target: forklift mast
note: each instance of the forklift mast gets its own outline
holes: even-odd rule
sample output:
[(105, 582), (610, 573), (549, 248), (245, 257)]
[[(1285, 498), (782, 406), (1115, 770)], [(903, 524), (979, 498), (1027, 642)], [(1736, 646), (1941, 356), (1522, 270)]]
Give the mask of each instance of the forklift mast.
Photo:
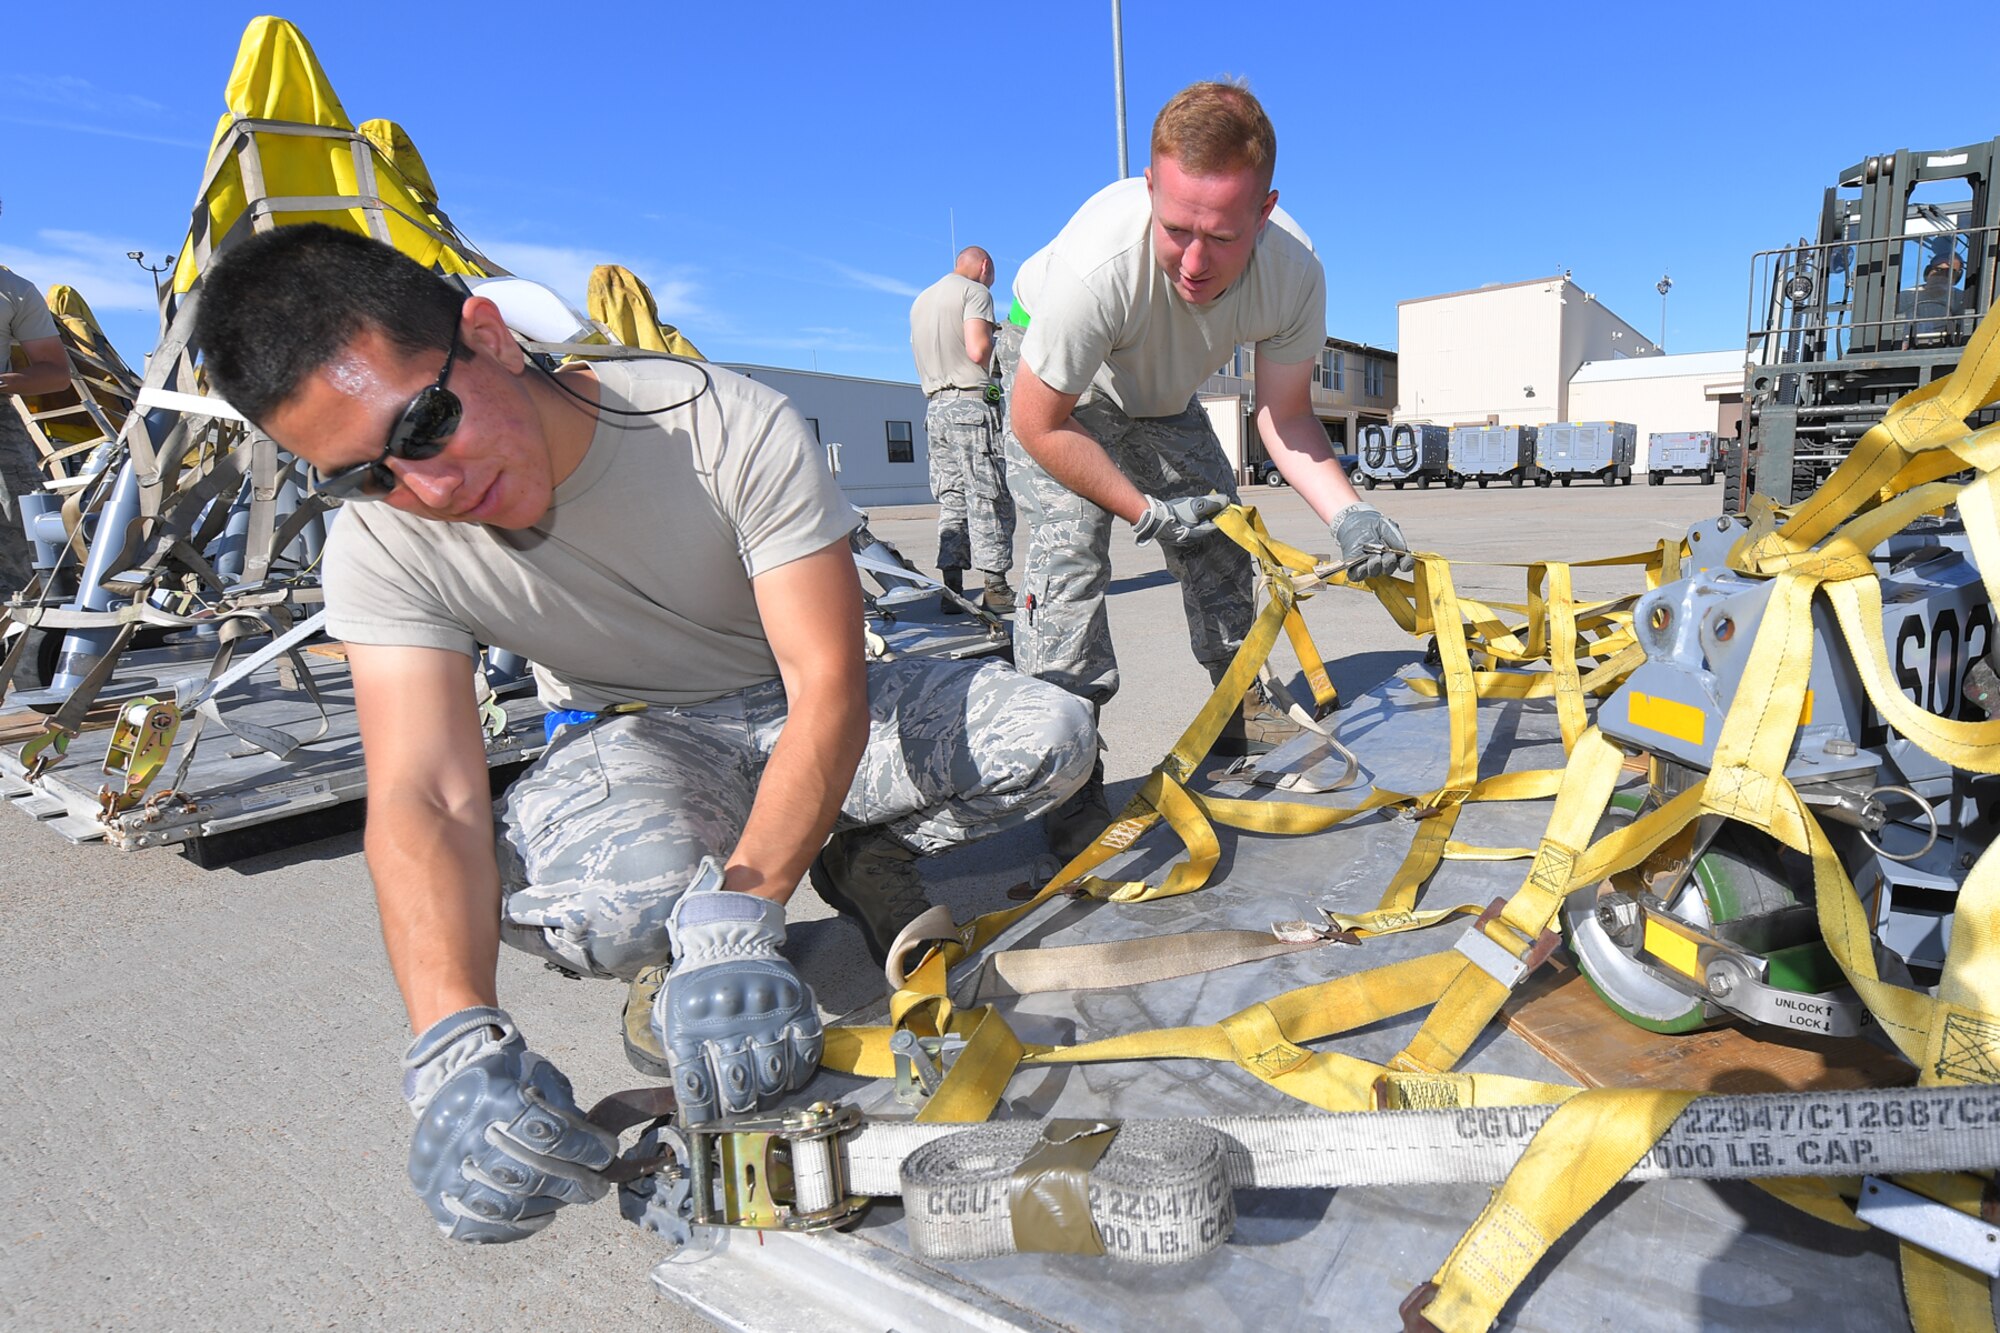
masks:
[(2000, 137), (1990, 141), (1938, 152), (1897, 151), (1864, 159), (1846, 170), (1824, 196), (1816, 239), (1754, 255), (1750, 288), (1743, 440), (1725, 453), (1726, 508), (1742, 513), (1753, 491), (1790, 505), (1812, 493), (1867, 430), (1903, 395), (1952, 371), (1980, 318), (1993, 306), (2000, 269), (2000, 194), (1993, 186), (2000, 159)]

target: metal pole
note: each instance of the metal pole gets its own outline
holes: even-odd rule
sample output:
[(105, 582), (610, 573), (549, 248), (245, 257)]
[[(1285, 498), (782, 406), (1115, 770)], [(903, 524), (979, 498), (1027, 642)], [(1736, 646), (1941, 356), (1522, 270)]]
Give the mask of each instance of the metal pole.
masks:
[(1664, 355), (1664, 339), (1666, 319), (1667, 297), (1673, 285), (1671, 277), (1664, 274), (1655, 287), (1661, 297), (1662, 307), (1661, 311), (1660, 332), (1657, 349), (1660, 353)]
[(1126, 103), (1122, 38), (1121, 0), (1111, 0), (1114, 72), (1115, 119), (1116, 123), (1118, 178), (1123, 179), (1130, 175), (1127, 139)]

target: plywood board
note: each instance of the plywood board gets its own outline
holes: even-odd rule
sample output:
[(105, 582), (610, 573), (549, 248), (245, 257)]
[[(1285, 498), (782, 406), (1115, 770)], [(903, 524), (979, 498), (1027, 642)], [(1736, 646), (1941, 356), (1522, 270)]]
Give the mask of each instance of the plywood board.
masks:
[(1831, 1039), (1735, 1025), (1680, 1035), (1661, 1035), (1637, 1027), (1613, 1014), (1574, 967), (1549, 967), (1520, 991), (1505, 1009), (1506, 1025), (1565, 1072), (1587, 1086), (1680, 1088), (1732, 1093), (1842, 1089), (1901, 1085), (1913, 1082), (1915, 1070), (1892, 1051), (1864, 1038)]

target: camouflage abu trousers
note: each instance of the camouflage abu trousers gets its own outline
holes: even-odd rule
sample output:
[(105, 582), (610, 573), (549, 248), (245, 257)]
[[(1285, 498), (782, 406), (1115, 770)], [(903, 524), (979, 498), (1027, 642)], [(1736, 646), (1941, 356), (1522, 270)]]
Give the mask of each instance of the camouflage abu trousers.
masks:
[[(774, 680), (703, 704), (618, 715), (567, 729), (495, 807), (504, 939), (578, 974), (631, 978), (642, 968), (669, 959), (666, 919), (702, 856), (727, 857), (742, 833), (763, 770), (787, 719), (783, 683)], [(870, 734), (836, 827), (878, 826), (919, 854), (934, 852), (1030, 819), (1061, 801), (1087, 777), (1097, 750), (1090, 711), (1073, 697), (1001, 664), (905, 659), (868, 667)]]
[[(1014, 622), (1015, 661), (1020, 670), (1060, 685), (1100, 707), (1118, 692), (1119, 678), (1105, 610), (1112, 514), (1059, 483), (1028, 456), (1010, 427), (1004, 445), (1019, 507), (1031, 532), (1026, 569)], [(1103, 399), (1087, 398), (1075, 407), (1074, 418), (1105, 450), (1115, 465), (1145, 494), (1168, 500), (1217, 492), (1238, 500), (1234, 476), (1205, 411), (1194, 401), (1175, 417), (1132, 419)], [(1167, 569), (1180, 585), (1193, 653), (1213, 679), (1220, 679), (1248, 632), (1254, 618), (1253, 571), (1249, 556), (1219, 532), (1186, 547), (1159, 544)]]
[[(17, 414), (13, 400), (0, 393), (0, 601), (24, 589), (32, 574), (32, 546), (23, 531), (18, 497), (41, 489), (43, 477), (39, 464), (39, 452)], [(4, 368), (4, 358), (0, 358), (0, 368)]]
[(1000, 416), (998, 405), (967, 394), (942, 391), (928, 399), (926, 415), (930, 487), (939, 504), (938, 567), (1004, 573), (1012, 568), (1016, 515), (999, 446)]

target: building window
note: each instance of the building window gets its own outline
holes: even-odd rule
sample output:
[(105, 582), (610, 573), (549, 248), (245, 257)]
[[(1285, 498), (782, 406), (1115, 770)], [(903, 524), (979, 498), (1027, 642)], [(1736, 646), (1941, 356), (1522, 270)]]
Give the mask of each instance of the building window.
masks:
[(886, 421), (888, 461), (892, 463), (911, 463), (915, 462), (914, 453), (912, 423), (908, 421), (892, 421)]
[(821, 443), (820, 430), (820, 424), (817, 418), (809, 417), (805, 419), (810, 428), (812, 437), (815, 443)]
[(1320, 354), (1316, 378), (1320, 387), (1333, 392), (1338, 392), (1344, 389), (1344, 370), (1343, 355), (1338, 349), (1324, 348)]
[(1384, 377), (1384, 366), (1382, 362), (1372, 358), (1364, 361), (1365, 385), (1365, 392), (1368, 397), (1375, 398), (1383, 397), (1385, 393)]

